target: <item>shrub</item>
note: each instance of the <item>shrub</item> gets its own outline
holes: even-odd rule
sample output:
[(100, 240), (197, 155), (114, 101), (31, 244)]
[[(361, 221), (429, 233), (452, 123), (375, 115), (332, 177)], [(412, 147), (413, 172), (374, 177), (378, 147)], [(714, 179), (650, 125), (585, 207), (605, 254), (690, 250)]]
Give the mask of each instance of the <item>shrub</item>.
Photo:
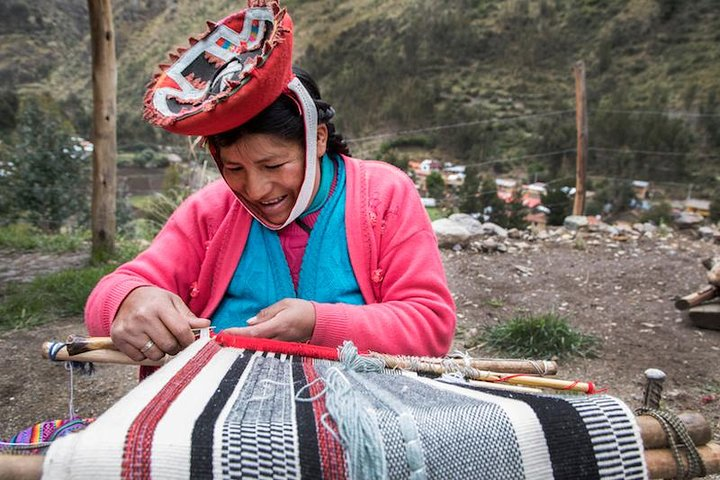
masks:
[(90, 160), (88, 155), (77, 145), (68, 122), (64, 120), (57, 106), (49, 100), (30, 97), (22, 102), (18, 116), (18, 125), (15, 140), (11, 148), (3, 151), (3, 157), (0, 162), (3, 171), (0, 177), (0, 202), (3, 213), (10, 219), (24, 219), (45, 231), (56, 232), (71, 217), (80, 215), (88, 211), (90, 179)]
[(650, 210), (642, 213), (640, 217), (640, 222), (651, 222), (656, 225), (665, 224), (671, 224), (673, 217), (672, 206), (668, 201), (664, 201), (660, 203), (653, 205)]
[(514, 317), (510, 321), (489, 328), (481, 335), (481, 339), (490, 348), (514, 358), (523, 358), (546, 359), (554, 356), (561, 357), (579, 356), (584, 357), (596, 356), (599, 340), (595, 337), (577, 332), (570, 327), (567, 319), (554, 313), (546, 313), (538, 315), (522, 315)]
[(445, 184), (441, 174), (438, 172), (431, 172), (426, 178), (426, 187), (429, 197), (434, 198), (440, 201), (444, 196), (445, 188)]

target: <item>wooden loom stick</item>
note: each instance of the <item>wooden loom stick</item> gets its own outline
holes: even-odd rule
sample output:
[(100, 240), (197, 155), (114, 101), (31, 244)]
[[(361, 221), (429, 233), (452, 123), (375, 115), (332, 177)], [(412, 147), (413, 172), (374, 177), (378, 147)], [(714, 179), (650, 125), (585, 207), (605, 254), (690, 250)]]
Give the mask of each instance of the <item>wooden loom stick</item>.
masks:
[[(530, 387), (573, 391), (591, 394), (596, 392), (595, 387), (592, 382), (583, 382), (553, 379), (510, 372), (494, 372), (465, 366), (463, 358), (461, 365), (453, 363), (457, 368), (447, 369), (441, 362), (445, 359), (438, 359), (435, 363), (424, 362), (414, 366), (413, 370), (420, 372), (438, 374), (454, 372), (459, 372), (469, 379), (490, 382), (505, 383)], [(281, 342), (264, 339), (249, 338), (221, 333), (215, 339), (222, 344), (239, 348), (262, 349), (263, 345), (279, 350), (284, 353), (283, 348), (297, 347), (299, 351), (292, 354), (300, 354), (304, 351), (311, 349), (318, 350), (318, 355), (323, 358), (329, 354), (337, 360), (337, 350), (326, 347), (320, 347), (290, 342)], [(114, 363), (155, 366), (165, 364), (163, 360), (157, 362), (147, 359), (141, 362), (136, 362), (120, 352), (113, 350), (94, 350), (71, 356), (67, 354), (67, 348), (63, 347), (56, 356), (56, 360), (84, 361), (102, 363)], [(394, 359), (403, 358), (383, 355), (381, 359), (385, 361), (387, 368), (396, 368)], [(95, 342), (92, 338), (84, 343), (108, 346), (107, 339), (101, 338)], [(43, 355), (49, 359), (49, 344), (43, 344)], [(532, 370), (537, 374), (537, 367), (533, 366)], [(315, 356), (309, 352), (308, 356)]]
[(717, 287), (714, 285), (708, 285), (702, 289), (682, 297), (676, 299), (674, 304), (676, 309), (681, 310), (686, 310), (718, 296), (719, 292)]
[[(31, 480), (40, 479), (42, 475), (44, 457), (40, 455), (18, 455), (2, 454), (0, 458), (0, 480)], [(645, 449), (644, 454), (649, 476), (652, 479), (675, 478), (678, 473), (671, 449)], [(712, 442), (706, 445), (698, 447), (698, 453), (703, 461), (708, 474), (715, 474), (720, 473), (720, 445)], [(686, 455), (682, 453), (683, 458), (687, 467)]]
[(454, 366), (459, 368), (466, 367), (482, 370), (505, 373), (552, 375), (557, 374), (557, 366), (556, 362), (540, 360), (495, 359), (455, 358), (442, 358), (419, 356), (421, 357), (388, 355), (370, 351), (368, 355), (383, 360), (388, 368), (397, 368), (413, 370), (413, 365), (422, 365), (425, 370), (437, 373), (445, 373)]
[(472, 375), (467, 375), (470, 379), (490, 382), (507, 383), (517, 385), (550, 389), (564, 391), (571, 391), (585, 393), (589, 394), (598, 393), (595, 386), (592, 382), (585, 382), (564, 380), (544, 377), (539, 377), (527, 375), (505, 375), (494, 372), (485, 372), (479, 371)]
[[(647, 449), (667, 448), (669, 445), (668, 438), (659, 421), (654, 417), (647, 415), (641, 415), (636, 418), (643, 442), (644, 447)], [(678, 415), (679, 419), (685, 426), (691, 439), (696, 446), (701, 446), (710, 442), (712, 438), (712, 432), (708, 421), (702, 414), (694, 412), (683, 412)]]
[(40, 455), (28, 455), (6, 454), (0, 454), (0, 480), (29, 480), (40, 479), (42, 475), (42, 471), (44, 456)]
[(521, 393), (544, 393), (541, 389), (501, 383), (493, 382), (471, 380), (467, 380), (468, 384), (474, 386), (490, 389), (493, 389), (511, 391)]
[(65, 342), (67, 349), (68, 355), (76, 355), (87, 352), (97, 350), (117, 350), (111, 338), (109, 337), (89, 337), (74, 335), (70, 335)]
[[(69, 355), (66, 346), (59, 350), (55, 356), (55, 360), (60, 361), (71, 361), (118, 364), (152, 366), (161, 366), (165, 364), (170, 357), (166, 356), (162, 359), (158, 361), (148, 359), (138, 362), (132, 359), (120, 351), (114, 350), (94, 350), (74, 355)], [(53, 342), (44, 342), (42, 346), (42, 354), (44, 358), (50, 359), (50, 348)]]
[[(676, 478), (679, 473), (671, 449), (647, 449), (644, 453), (650, 479), (657, 479)], [(708, 444), (697, 448), (699, 454), (705, 466), (707, 474), (715, 474), (720, 473), (720, 445), (716, 443), (708, 443)], [(681, 449), (681, 455), (686, 469), (688, 464), (686, 453)]]

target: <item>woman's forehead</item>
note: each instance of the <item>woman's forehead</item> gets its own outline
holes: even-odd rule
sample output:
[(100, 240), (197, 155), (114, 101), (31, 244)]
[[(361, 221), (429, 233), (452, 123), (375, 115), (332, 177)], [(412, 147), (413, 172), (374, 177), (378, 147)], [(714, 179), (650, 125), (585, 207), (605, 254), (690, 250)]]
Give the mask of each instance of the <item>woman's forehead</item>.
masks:
[(285, 156), (302, 152), (302, 148), (297, 142), (283, 138), (279, 136), (271, 134), (266, 134), (255, 133), (244, 135), (230, 145), (220, 148), (220, 153), (225, 161), (242, 160), (255, 162), (259, 162), (276, 158), (279, 156)]

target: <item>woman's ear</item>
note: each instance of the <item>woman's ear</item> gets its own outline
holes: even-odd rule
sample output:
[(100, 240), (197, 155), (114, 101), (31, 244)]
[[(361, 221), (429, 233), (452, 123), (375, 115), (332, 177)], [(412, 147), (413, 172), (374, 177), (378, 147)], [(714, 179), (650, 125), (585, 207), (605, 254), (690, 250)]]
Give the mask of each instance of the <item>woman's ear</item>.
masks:
[(329, 133), (328, 128), (326, 124), (319, 124), (317, 127), (317, 154), (318, 158), (322, 157), (326, 153)]

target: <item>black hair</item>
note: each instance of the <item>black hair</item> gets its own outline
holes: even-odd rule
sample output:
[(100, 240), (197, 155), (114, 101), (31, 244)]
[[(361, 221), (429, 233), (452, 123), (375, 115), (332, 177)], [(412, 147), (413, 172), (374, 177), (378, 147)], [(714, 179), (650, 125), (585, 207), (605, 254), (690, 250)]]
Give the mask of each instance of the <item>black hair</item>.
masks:
[[(305, 132), (303, 118), (299, 111), (297, 103), (287, 95), (282, 95), (268, 107), (244, 124), (231, 130), (209, 137), (208, 141), (217, 149), (229, 146), (237, 141), (243, 136), (250, 134), (268, 134), (277, 135), (282, 138), (298, 142), (304, 146)], [(335, 113), (331, 105), (321, 99), (320, 89), (317, 84), (307, 72), (296, 66), (292, 67), (293, 72), (303, 85), (313, 99), (317, 110), (318, 124), (326, 124), (328, 129), (328, 137), (327, 148), (330, 153), (350, 155), (350, 151), (341, 134), (337, 133), (334, 125), (331, 121)]]

